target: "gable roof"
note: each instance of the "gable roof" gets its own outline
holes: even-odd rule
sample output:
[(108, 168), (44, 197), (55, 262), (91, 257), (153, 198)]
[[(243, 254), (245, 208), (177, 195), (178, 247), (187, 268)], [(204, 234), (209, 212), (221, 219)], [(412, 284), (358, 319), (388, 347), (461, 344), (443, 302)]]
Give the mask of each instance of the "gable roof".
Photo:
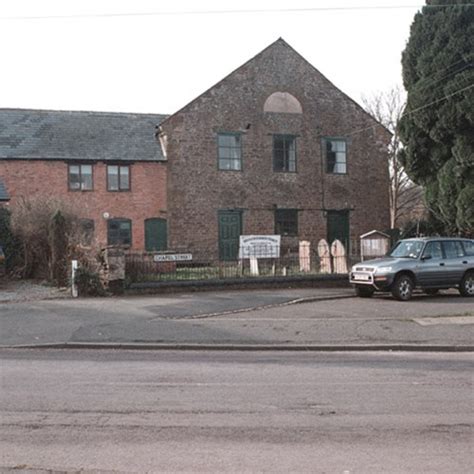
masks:
[(80, 160), (121, 161), (166, 161), (161, 148), (155, 137), (156, 126), (165, 119), (167, 115), (74, 111), (61, 111), (18, 109), (0, 109), (0, 159)]
[[(380, 126), (390, 137), (393, 134), (382, 124), (353, 99), (336, 86), (314, 66), (305, 58), (282, 38), (280, 37), (261, 51), (226, 76), (180, 109), (174, 113), (165, 118), (162, 123), (184, 111), (194, 103), (204, 96), (210, 91), (224, 82), (228, 78), (247, 66), (249, 64), (268, 51), (274, 48), (286, 48), (296, 55), (307, 64), (328, 84), (339, 92), (348, 99), (360, 110), (367, 116), (375, 122), (374, 126)], [(367, 128), (372, 128), (372, 126)]]
[(6, 189), (6, 187), (1, 177), (0, 178), (0, 201), (9, 201), (10, 199), (10, 198)]

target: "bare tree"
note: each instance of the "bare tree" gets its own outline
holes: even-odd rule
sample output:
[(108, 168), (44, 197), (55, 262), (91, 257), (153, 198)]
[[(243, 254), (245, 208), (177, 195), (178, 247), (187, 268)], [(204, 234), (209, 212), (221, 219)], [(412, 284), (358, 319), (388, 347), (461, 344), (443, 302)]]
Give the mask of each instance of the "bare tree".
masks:
[(399, 227), (406, 221), (419, 217), (424, 211), (423, 197), (423, 192), (422, 188), (411, 181), (406, 174), (403, 167), (399, 162), (397, 158), (398, 152), (402, 146), (398, 132), (397, 125), (403, 112), (405, 103), (404, 98), (404, 94), (399, 87), (394, 87), (386, 92), (380, 92), (369, 97), (362, 97), (362, 103), (367, 112), (388, 129), (393, 134), (392, 139), (389, 145), (389, 171), (390, 183), (389, 192), (390, 214), (390, 224), (391, 228), (395, 228)]

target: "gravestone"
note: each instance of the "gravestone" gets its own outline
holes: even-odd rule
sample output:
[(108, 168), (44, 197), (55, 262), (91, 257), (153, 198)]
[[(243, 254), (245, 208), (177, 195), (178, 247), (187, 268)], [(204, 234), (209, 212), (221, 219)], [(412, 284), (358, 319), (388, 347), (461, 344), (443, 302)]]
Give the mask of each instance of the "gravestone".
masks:
[(310, 242), (308, 241), (300, 241), (299, 246), (299, 260), (300, 272), (302, 272), (306, 273), (310, 272), (311, 263), (310, 254)]
[(331, 245), (331, 254), (333, 258), (333, 272), (339, 274), (344, 274), (348, 272), (347, 265), (346, 251), (343, 245), (340, 241), (336, 239)]
[(320, 273), (331, 273), (331, 261), (329, 247), (327, 242), (325, 239), (321, 239), (318, 243), (318, 255), (320, 259)]

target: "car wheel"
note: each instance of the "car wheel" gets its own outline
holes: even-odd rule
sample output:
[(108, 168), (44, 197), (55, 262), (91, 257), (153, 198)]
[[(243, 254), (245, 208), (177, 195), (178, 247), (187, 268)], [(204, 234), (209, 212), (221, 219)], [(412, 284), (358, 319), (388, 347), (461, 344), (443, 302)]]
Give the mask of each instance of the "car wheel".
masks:
[(424, 292), (425, 294), (430, 295), (436, 295), (440, 292), (439, 291), (438, 289), (425, 289)]
[(368, 298), (372, 297), (374, 293), (374, 289), (370, 287), (356, 286), (355, 291), (357, 296), (360, 297), (364, 298)]
[(401, 301), (407, 301), (411, 299), (414, 287), (414, 283), (411, 277), (407, 275), (399, 275), (396, 279), (393, 285), (391, 292), (393, 296), (397, 299)]
[(465, 274), (461, 282), (459, 289), (460, 294), (463, 296), (470, 297), (468, 296), (473, 297), (474, 295), (474, 271), (473, 273), (472, 271)]

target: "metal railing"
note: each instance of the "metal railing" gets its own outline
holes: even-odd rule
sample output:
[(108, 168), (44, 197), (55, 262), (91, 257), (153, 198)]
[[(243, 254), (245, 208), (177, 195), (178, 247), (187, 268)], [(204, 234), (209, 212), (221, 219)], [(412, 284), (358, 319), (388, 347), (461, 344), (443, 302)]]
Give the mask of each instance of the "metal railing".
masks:
[(126, 279), (129, 283), (146, 282), (163, 282), (213, 280), (247, 278), (287, 277), (318, 275), (322, 273), (331, 273), (337, 270), (349, 268), (352, 258), (346, 256), (340, 257), (331, 257), (324, 263), (316, 253), (312, 252), (309, 257), (304, 258), (297, 253), (289, 252), (277, 258), (268, 258), (260, 251), (255, 257), (230, 260), (220, 260), (213, 258), (202, 258), (205, 253), (195, 252), (200, 258), (186, 261), (156, 261), (155, 256), (160, 254), (144, 253), (130, 253), (125, 256), (125, 271)]

